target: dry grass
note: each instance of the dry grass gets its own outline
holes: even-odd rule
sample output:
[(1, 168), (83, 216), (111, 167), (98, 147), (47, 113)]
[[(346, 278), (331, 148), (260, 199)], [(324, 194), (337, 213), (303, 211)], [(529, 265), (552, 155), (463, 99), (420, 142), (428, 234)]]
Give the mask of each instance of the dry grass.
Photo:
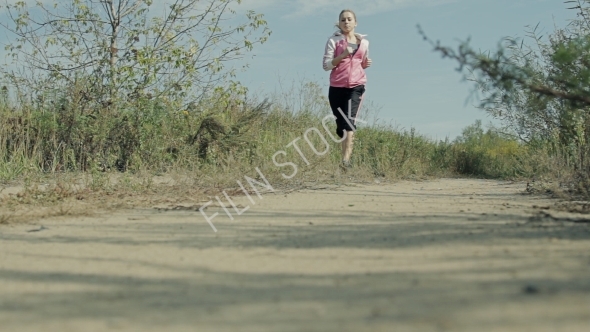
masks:
[[(59, 101), (65, 106), (58, 109), (35, 109), (31, 104), (0, 105), (0, 184), (21, 187), (17, 192), (10, 195), (0, 193), (0, 223), (19, 222), (39, 218), (86, 214), (104, 210), (179, 204), (196, 205), (221, 194), (223, 190), (239, 195), (241, 191), (236, 181), (247, 177), (258, 178), (256, 168), (260, 169), (275, 188), (285, 190), (305, 187), (312, 183), (341, 184), (352, 182), (366, 183), (438, 177), (461, 176), (513, 179), (535, 179), (530, 192), (581, 193), (590, 187), (583, 179), (579, 161), (573, 162), (543, 145), (528, 146), (490, 130), (483, 130), (480, 123), (468, 126), (458, 140), (434, 142), (412, 130), (400, 131), (377, 120), (371, 125), (364, 125), (356, 132), (352, 171), (343, 172), (339, 169), (340, 147), (329, 138), (322, 125), (322, 119), (330, 109), (319, 85), (309, 83), (264, 100), (251, 100), (227, 91), (213, 96), (191, 111), (174, 109), (166, 100), (144, 100), (118, 113), (114, 108), (103, 114), (98, 109), (96, 118), (83, 117), (77, 110), (77, 105), (65, 96)], [(329, 142), (329, 151), (324, 155), (317, 155), (302, 137), (312, 127), (318, 128)], [(289, 167), (277, 167), (272, 158), (279, 151), (285, 151), (278, 161), (297, 163), (297, 174), (289, 180), (284, 177), (294, 171)], [(291, 145), (296, 139), (309, 164), (303, 161)], [(325, 145), (315, 133), (309, 141), (318, 148)], [(331, 121), (328, 130), (335, 132)]]

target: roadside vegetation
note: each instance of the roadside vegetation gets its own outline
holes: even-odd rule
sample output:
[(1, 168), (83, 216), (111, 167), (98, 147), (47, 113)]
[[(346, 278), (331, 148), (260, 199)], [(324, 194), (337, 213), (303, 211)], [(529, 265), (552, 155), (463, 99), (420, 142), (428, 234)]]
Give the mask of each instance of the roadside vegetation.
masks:
[[(496, 51), (477, 52), (465, 41), (455, 48), (433, 41), (421, 30), (422, 35), (442, 57), (456, 62), (465, 78), (475, 83), (475, 89), (484, 97), (479, 107), (504, 124), (500, 131), (512, 137), (528, 151), (534, 151), (534, 158), (549, 161), (550, 168), (543, 172), (537, 173), (557, 180), (558, 187), (578, 197), (588, 198), (590, 193), (590, 9), (590, 0), (568, 0), (563, 2), (575, 15), (566, 27), (560, 28), (545, 36), (538, 31), (538, 26), (530, 26), (523, 37), (505, 37)], [(520, 153), (518, 159), (525, 160), (531, 158), (530, 154)]]
[[(62, 181), (62, 190), (72, 194), (135, 189), (141, 192), (158, 186), (152, 178), (168, 178), (167, 184), (192, 190), (197, 188), (213, 193), (217, 190), (236, 187), (236, 180), (246, 175), (255, 175), (258, 167), (275, 186), (300, 187), (310, 182), (347, 183), (462, 176), (502, 179), (529, 179), (552, 175), (555, 160), (543, 145), (532, 146), (502, 134), (494, 128), (484, 128), (480, 121), (464, 129), (463, 134), (454, 140), (434, 141), (410, 129), (401, 129), (376, 121), (360, 126), (355, 142), (354, 169), (345, 173), (338, 168), (341, 155), (340, 145), (334, 141), (333, 120), (324, 118), (329, 114), (329, 106), (320, 86), (308, 81), (281, 96), (269, 96), (263, 99), (249, 99), (245, 90), (234, 87), (217, 90), (196, 106), (199, 111), (175, 108), (163, 100), (145, 100), (124, 111), (109, 110), (94, 118), (86, 117), (78, 111), (78, 106), (68, 100), (69, 90), (57, 98), (61, 103), (56, 108), (40, 109), (30, 105), (5, 103), (1, 108), (0, 132), (1, 136), (0, 155), (3, 161), (0, 170), (0, 183), (28, 183), (30, 188), (57, 178), (78, 179), (77, 191), (70, 180)], [(315, 95), (315, 99), (297, 100), (297, 96)], [(287, 163), (295, 163), (297, 170), (290, 166), (278, 166)], [(294, 141), (304, 157), (295, 150)]]

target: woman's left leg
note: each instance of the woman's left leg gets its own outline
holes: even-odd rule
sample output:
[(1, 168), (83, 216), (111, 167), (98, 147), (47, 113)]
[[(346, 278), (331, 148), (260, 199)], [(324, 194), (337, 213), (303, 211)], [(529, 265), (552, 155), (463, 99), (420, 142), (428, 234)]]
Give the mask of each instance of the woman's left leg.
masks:
[(349, 120), (352, 126), (352, 127), (347, 128), (347, 132), (346, 139), (342, 143), (342, 149), (343, 161), (345, 164), (349, 164), (353, 149), (354, 134), (354, 130), (356, 130), (356, 121), (358, 114), (360, 108), (362, 104), (362, 100), (365, 90), (364, 84), (362, 85), (351, 89), (350, 99), (348, 112)]

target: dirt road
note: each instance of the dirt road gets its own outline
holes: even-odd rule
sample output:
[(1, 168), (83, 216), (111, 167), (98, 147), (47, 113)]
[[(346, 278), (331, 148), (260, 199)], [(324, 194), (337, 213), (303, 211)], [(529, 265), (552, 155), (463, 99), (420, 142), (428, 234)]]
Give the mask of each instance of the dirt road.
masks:
[(524, 184), (492, 181), (445, 179), (433, 181), (317, 188), (289, 193), (266, 194), (253, 205), (245, 197), (239, 198), (240, 210), (250, 205), (249, 211), (230, 220), (222, 209), (211, 207), (206, 214), (220, 213), (212, 222), (218, 230), (216, 234), (198, 211), (158, 211), (154, 209), (123, 211), (90, 217), (70, 218), (63, 217), (0, 227), (0, 331), (458, 331), (590, 331), (590, 224), (578, 223), (541, 213), (556, 201), (523, 194)]

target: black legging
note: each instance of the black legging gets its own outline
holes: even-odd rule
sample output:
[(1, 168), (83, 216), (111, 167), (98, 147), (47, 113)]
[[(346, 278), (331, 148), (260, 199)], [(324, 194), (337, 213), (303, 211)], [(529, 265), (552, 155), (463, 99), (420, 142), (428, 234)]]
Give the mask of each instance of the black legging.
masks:
[[(330, 87), (328, 96), (331, 108), (333, 113), (336, 118), (336, 122), (337, 128), (336, 133), (341, 139), (343, 136), (343, 131), (356, 131), (356, 119), (358, 111), (362, 101), (362, 97), (365, 91), (365, 85), (361, 85), (352, 88)], [(342, 113), (337, 109), (341, 109)]]

